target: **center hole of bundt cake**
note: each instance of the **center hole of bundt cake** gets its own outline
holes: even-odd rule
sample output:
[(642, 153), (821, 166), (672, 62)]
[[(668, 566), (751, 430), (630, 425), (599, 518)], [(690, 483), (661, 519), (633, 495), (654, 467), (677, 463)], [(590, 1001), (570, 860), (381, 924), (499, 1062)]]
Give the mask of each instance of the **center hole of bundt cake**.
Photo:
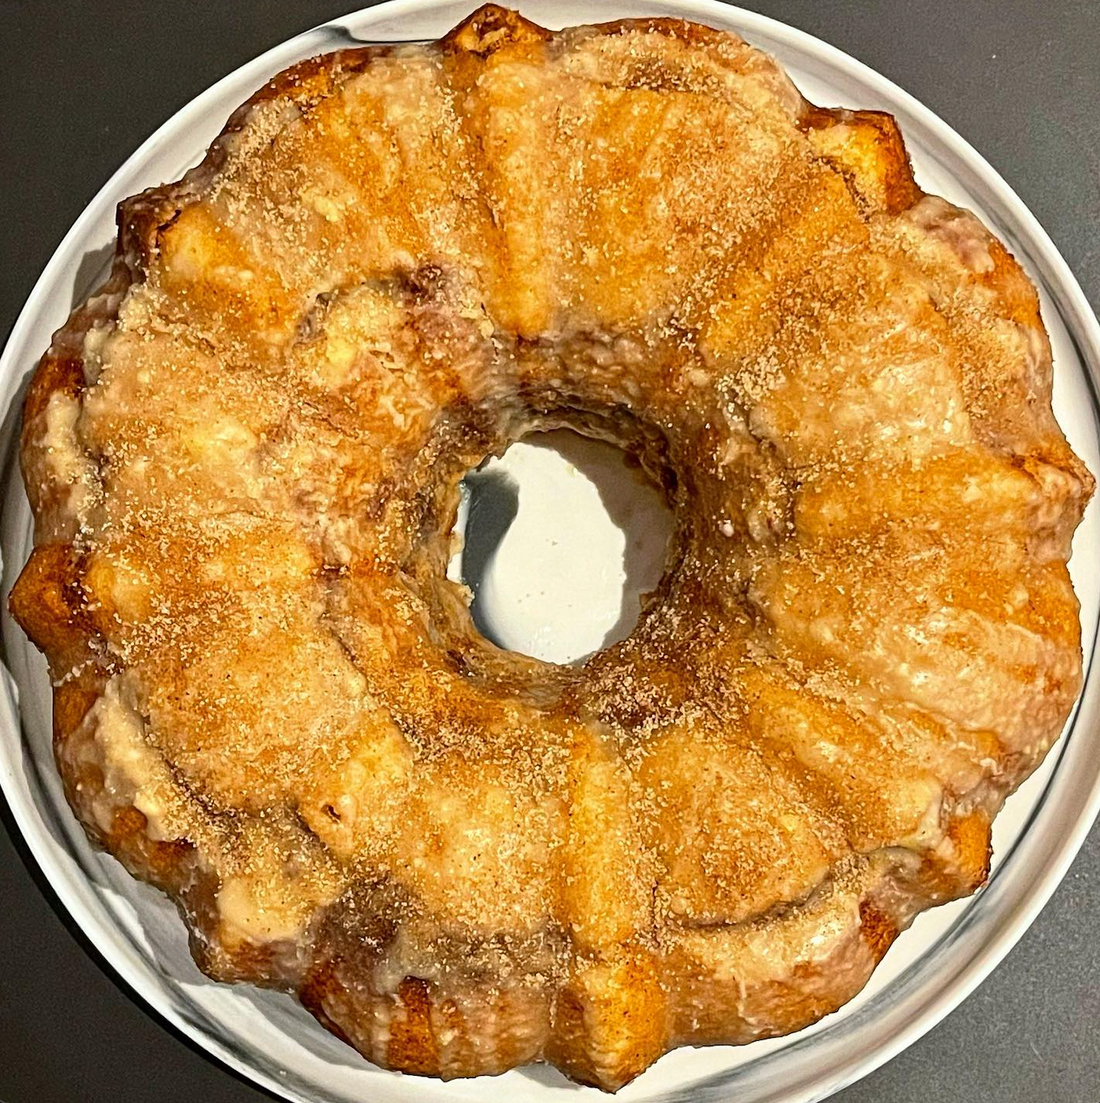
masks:
[(473, 594), (471, 613), (478, 631), (499, 647), (558, 664), (574, 663), (628, 635), (638, 621), (643, 595), (655, 589), (662, 575), (673, 522), (664, 493), (617, 446), (564, 430), (531, 433), (514, 444), (499, 458), (491, 458), (466, 476), (455, 530), (464, 538), (450, 565), (448, 576), (465, 583)]

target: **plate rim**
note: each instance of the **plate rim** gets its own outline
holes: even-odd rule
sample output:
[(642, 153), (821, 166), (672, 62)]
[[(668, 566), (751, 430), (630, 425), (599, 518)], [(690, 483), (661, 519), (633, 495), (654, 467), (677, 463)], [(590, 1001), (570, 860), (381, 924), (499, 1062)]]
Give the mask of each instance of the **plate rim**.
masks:
[[(905, 110), (992, 190), (1022, 236), (1035, 245), (1065, 301), (1059, 301), (1071, 338), (1080, 344), (1086, 380), (1096, 404), (1100, 355), (1100, 324), (1068, 263), (1032, 212), (998, 171), (961, 135), (923, 103), (881, 73), (824, 40), (780, 20), (719, 0), (659, 0), (659, 5), (671, 15), (706, 21), (708, 13), (724, 25), (734, 24), (751, 41), (755, 33), (784, 42), (829, 68), (849, 74)], [(68, 261), (74, 242), (136, 185), (125, 181), (140, 174), (141, 167), (162, 140), (194, 121), (207, 119), (220, 95), (234, 85), (259, 86), (266, 77), (302, 55), (314, 38), (319, 51), (333, 48), (332, 33), (354, 36), (347, 25), (359, 19), (379, 22), (439, 6), (432, 0), (385, 0), (295, 34), (227, 73), (165, 119), (121, 164), (89, 201), (58, 244), (29, 293), (0, 354), (0, 391), (7, 409), (22, 383), (17, 373), (31, 327), (48, 305), (47, 292)], [(863, 1078), (911, 1045), (960, 1005), (1006, 956), (1039, 915), (1072, 864), (1100, 812), (1100, 768), (1081, 799), (1081, 811), (1039, 876), (1018, 889), (1006, 919), (983, 939), (979, 948), (891, 1039), (841, 1062), (830, 1079), (768, 1096), (770, 1103), (814, 1103)], [(111, 951), (91, 936), (101, 928), (51, 860), (32, 812), (18, 800), (14, 774), (0, 758), (0, 787), (18, 832), (17, 849), (33, 857), (39, 875), (78, 931), (77, 940), (128, 994), (137, 995), (160, 1023), (237, 1076), (283, 1098), (309, 1103), (295, 1088), (240, 1058), (231, 1048), (177, 1011), (147, 979), (145, 967), (111, 939)], [(1040, 815), (1086, 705), (1094, 713), (1098, 698), (1095, 640), (1079, 697), (1060, 740), (1054, 772), (1031, 816)], [(4, 693), (15, 716), (20, 716), (16, 683), (4, 665)], [(956, 935), (960, 919), (927, 952)], [(530, 9), (532, 0), (513, 0), (516, 7)], [(600, 15), (595, 0), (588, 0), (594, 19)], [(1026, 830), (1017, 842), (1017, 850), (1029, 839)], [(387, 40), (371, 37), (363, 43)]]

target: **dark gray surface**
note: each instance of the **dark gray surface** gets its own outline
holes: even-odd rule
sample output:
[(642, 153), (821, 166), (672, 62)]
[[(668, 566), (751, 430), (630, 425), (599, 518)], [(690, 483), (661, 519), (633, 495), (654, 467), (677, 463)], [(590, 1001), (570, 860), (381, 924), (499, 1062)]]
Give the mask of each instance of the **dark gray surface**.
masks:
[[(214, 80), (288, 35), (357, 6), (354, 0), (172, 0), (164, 2), (0, 0), (0, 185), (4, 214), (0, 222), (0, 325), (5, 333), (61, 236), (105, 179), (153, 128)], [(986, 155), (1035, 212), (1073, 267), (1095, 309), (1100, 297), (1100, 6), (1090, 0), (900, 3), (895, 0), (826, 3), (809, 0), (770, 0), (757, 9), (827, 39), (893, 79), (938, 112)], [(890, 1064), (836, 1097), (844, 1103), (1032, 1103), (1100, 1103), (1100, 831), (1094, 831), (1071, 872), (1040, 919), (994, 975), (944, 1023)], [(159, 1025), (108, 979), (62, 922), (19, 858), (7, 831), (0, 828), (0, 1099), (10, 1103), (73, 1103), (80, 1100), (237, 1103), (266, 1098), (205, 1059)], [(489, 1081), (484, 1097), (497, 1098)]]

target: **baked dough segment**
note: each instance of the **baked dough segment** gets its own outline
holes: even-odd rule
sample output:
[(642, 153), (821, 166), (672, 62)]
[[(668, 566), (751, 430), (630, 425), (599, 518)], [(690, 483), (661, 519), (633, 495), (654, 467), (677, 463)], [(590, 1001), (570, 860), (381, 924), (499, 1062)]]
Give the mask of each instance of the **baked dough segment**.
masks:
[[(654, 1061), (665, 1049), (667, 1007), (661, 978), (655, 927), (653, 885), (657, 867), (637, 804), (637, 780), (609, 742), (582, 728), (576, 728), (568, 776), (567, 823), (560, 860), (560, 916), (569, 944), (564, 977), (553, 1003), (552, 1030), (547, 1042), (546, 1056), (576, 1080), (615, 1088), (633, 1078), (636, 1069)], [(616, 869), (615, 878), (607, 878), (608, 868)]]
[[(809, 669), (839, 663), (857, 680), (890, 701), (902, 701), (968, 726), (996, 731), (1006, 747), (1017, 750), (1053, 739), (1077, 691), (1079, 634), (1076, 602), (1063, 564), (1035, 565), (1011, 538), (989, 539), (979, 549), (960, 535), (893, 532), (875, 541), (854, 540), (821, 548), (791, 548), (760, 568), (753, 595), (781, 647)], [(1043, 693), (1034, 701), (1035, 677), (1042, 677)], [(823, 577), (845, 581), (821, 585)]]
[[(623, 25), (609, 34), (572, 31), (551, 47), (539, 32), (515, 26), (482, 62), (470, 56), (448, 57), (454, 80), (465, 92), (466, 126), (476, 135), (482, 158), (481, 196), (495, 226), (487, 245), (502, 258), (488, 287), (490, 310), (502, 328), (525, 338), (589, 330), (699, 326), (709, 308), (717, 281), (740, 260), (747, 265), (788, 201), (809, 202), (814, 185), (788, 115), (759, 77), (758, 59), (744, 72), (749, 52), (736, 40), (707, 42), (711, 54), (692, 53), (679, 41), (676, 21), (658, 21), (646, 26)], [(737, 202), (715, 202), (722, 195), (737, 196)]]
[(391, 57), (386, 51), (362, 51), (363, 56), (324, 95), (292, 107), (282, 97), (256, 103), (245, 127), (227, 143), (221, 168), (211, 187), (156, 231), (157, 261), (154, 271), (169, 291), (185, 290), (184, 314), (228, 344), (239, 343), (264, 360), (266, 353), (277, 357), (296, 336), (312, 305), (334, 293), (376, 280), (388, 280), (426, 263), (458, 269), (476, 267), (488, 220), (477, 199), (471, 157), (452, 94), (444, 83), (440, 58), (416, 52)]
[(717, 721), (704, 713), (686, 724), (652, 737), (636, 774), (650, 807), (642, 819), (663, 868), (657, 885), (667, 923), (694, 926), (736, 924), (768, 911), (776, 900), (803, 900), (848, 850), (846, 839), (808, 803), (791, 777), (758, 746), (751, 746), (730, 716)]
[(739, 1044), (796, 1030), (838, 1008), (861, 989), (890, 942), (912, 917), (903, 894), (891, 890), (897, 867), (887, 859), (875, 858), (844, 865), (815, 895), (781, 913), (739, 925), (678, 929), (668, 936), (662, 970), (673, 1014), (669, 1026), (670, 1037), (680, 1044), (706, 1045), (733, 1040)]
[(806, 798), (819, 802), (841, 827), (850, 846), (858, 853), (869, 854), (887, 845), (907, 845), (918, 848), (935, 841), (939, 831), (938, 812), (942, 791), (935, 760), (927, 751), (928, 739), (916, 738), (905, 722), (892, 726), (845, 707), (845, 703), (816, 695), (775, 661), (745, 668), (742, 681), (749, 731), (768, 756), (776, 759), (799, 777)]

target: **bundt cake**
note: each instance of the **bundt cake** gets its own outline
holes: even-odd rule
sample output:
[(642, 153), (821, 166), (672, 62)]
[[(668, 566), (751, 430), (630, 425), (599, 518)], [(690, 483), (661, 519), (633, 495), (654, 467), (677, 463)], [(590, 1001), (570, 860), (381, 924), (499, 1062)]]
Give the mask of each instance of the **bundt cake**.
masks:
[[(1081, 682), (1078, 609), (1066, 569), (1072, 534), (1094, 484), (1051, 415), (1051, 354), (1033, 287), (1003, 246), (970, 214), (920, 191), (889, 115), (811, 107), (773, 60), (730, 34), (667, 18), (550, 31), (489, 5), (432, 45), (352, 49), (309, 60), (277, 76), (236, 113), (197, 169), (121, 204), (118, 252), (108, 283), (59, 330), (26, 395), (22, 463), (36, 522), (35, 549), (10, 598), (13, 613), (50, 660), (57, 758), (71, 805), (95, 841), (179, 903), (198, 965), (213, 978), (283, 988), (375, 1064), (450, 1079), (546, 1060), (570, 1077), (613, 1091), (674, 1046), (746, 1042), (799, 1029), (844, 1004), (919, 910), (975, 890), (987, 875), (992, 816), (1058, 737)], [(461, 478), (526, 433), (562, 426), (618, 444), (660, 484), (675, 515), (666, 573), (629, 637), (572, 667), (497, 650), (473, 629), (464, 590), (445, 576)]]

